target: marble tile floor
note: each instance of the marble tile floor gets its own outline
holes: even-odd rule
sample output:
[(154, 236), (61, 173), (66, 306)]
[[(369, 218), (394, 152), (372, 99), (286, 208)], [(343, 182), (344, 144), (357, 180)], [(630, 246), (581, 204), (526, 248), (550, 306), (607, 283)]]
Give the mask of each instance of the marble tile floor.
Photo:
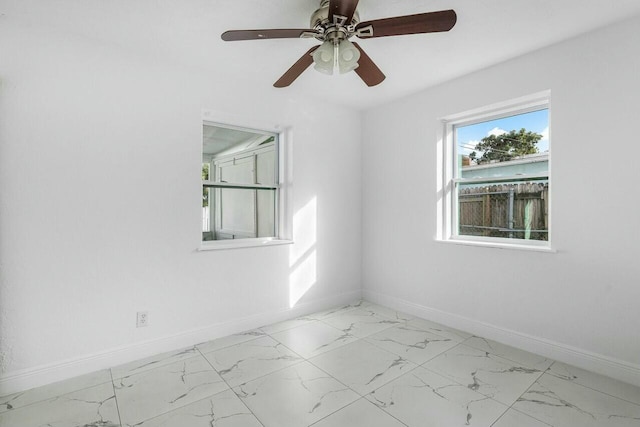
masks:
[(346, 306), (260, 328), (16, 394), (0, 397), (0, 427), (373, 427), (610, 427), (640, 426), (640, 388), (592, 373), (364, 301), (360, 301)]

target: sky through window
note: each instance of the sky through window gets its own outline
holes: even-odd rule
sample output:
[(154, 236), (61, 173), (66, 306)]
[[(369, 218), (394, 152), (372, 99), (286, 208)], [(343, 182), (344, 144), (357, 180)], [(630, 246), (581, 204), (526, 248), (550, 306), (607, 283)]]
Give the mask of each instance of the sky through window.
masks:
[(538, 152), (543, 153), (549, 151), (549, 124), (548, 109), (544, 109), (499, 119), (458, 127), (456, 129), (456, 135), (458, 154), (467, 155), (474, 151), (478, 151), (474, 148), (483, 138), (493, 134), (498, 135), (506, 133), (524, 128), (529, 131), (541, 134), (543, 137), (537, 144)]

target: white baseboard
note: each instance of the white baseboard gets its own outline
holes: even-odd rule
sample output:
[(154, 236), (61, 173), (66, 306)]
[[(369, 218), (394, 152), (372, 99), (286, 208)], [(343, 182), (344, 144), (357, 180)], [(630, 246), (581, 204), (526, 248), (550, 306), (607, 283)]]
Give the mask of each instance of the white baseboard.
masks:
[(274, 310), (219, 323), (173, 335), (124, 346), (49, 364), (7, 373), (0, 376), (0, 396), (11, 394), (115, 366), (158, 354), (192, 346), (203, 342), (266, 325), (301, 316), (352, 302), (361, 298), (361, 290), (351, 292), (299, 305), (292, 308), (281, 310)]
[(539, 337), (529, 335), (475, 320), (466, 317), (425, 306), (369, 290), (363, 290), (363, 298), (368, 301), (391, 308), (489, 339), (593, 372), (635, 385), (640, 387), (640, 365), (619, 360), (606, 356)]

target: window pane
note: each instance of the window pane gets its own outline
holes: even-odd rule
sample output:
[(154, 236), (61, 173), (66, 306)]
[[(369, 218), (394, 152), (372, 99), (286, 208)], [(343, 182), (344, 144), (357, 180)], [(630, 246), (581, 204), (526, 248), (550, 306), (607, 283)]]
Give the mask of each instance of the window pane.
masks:
[[(278, 168), (277, 139), (276, 135), (249, 130), (243, 130), (215, 125), (205, 124), (203, 128), (203, 164), (210, 165), (206, 171), (203, 165), (203, 179), (207, 176), (209, 181), (234, 185), (269, 185), (276, 186), (278, 182), (277, 175)], [(277, 227), (277, 190), (268, 189), (213, 188), (203, 189), (203, 240), (220, 240), (265, 237), (276, 237)]]
[(251, 184), (255, 183), (254, 170), (255, 168), (253, 155), (241, 158), (217, 163), (217, 167), (218, 175), (216, 181), (228, 183), (245, 184)]
[(455, 126), (455, 134), (457, 157), (457, 178), (475, 178), (507, 176), (521, 174), (544, 174), (548, 172), (549, 139), (548, 108), (498, 119), (462, 126)]
[[(481, 237), (548, 241), (549, 113), (545, 107), (538, 110), (497, 119), (453, 126), (456, 158), (453, 175), (460, 181), (456, 184), (457, 235)], [(505, 176), (506, 182), (489, 181)]]
[(548, 241), (548, 194), (549, 186), (548, 181), (523, 182), (519, 182), (496, 184), (458, 184), (458, 235), (464, 235)]
[(213, 209), (216, 213), (215, 226), (213, 231), (212, 240), (219, 240), (264, 237), (275, 237), (274, 231), (275, 203), (275, 190), (230, 189), (229, 188), (211, 190), (216, 193)]

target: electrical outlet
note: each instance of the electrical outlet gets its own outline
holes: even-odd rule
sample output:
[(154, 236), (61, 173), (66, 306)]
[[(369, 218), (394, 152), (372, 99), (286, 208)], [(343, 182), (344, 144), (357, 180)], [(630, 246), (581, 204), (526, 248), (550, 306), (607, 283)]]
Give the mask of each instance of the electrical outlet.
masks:
[(137, 316), (136, 325), (137, 328), (144, 327), (148, 326), (148, 312), (146, 311), (140, 311), (142, 312), (137, 312)]

